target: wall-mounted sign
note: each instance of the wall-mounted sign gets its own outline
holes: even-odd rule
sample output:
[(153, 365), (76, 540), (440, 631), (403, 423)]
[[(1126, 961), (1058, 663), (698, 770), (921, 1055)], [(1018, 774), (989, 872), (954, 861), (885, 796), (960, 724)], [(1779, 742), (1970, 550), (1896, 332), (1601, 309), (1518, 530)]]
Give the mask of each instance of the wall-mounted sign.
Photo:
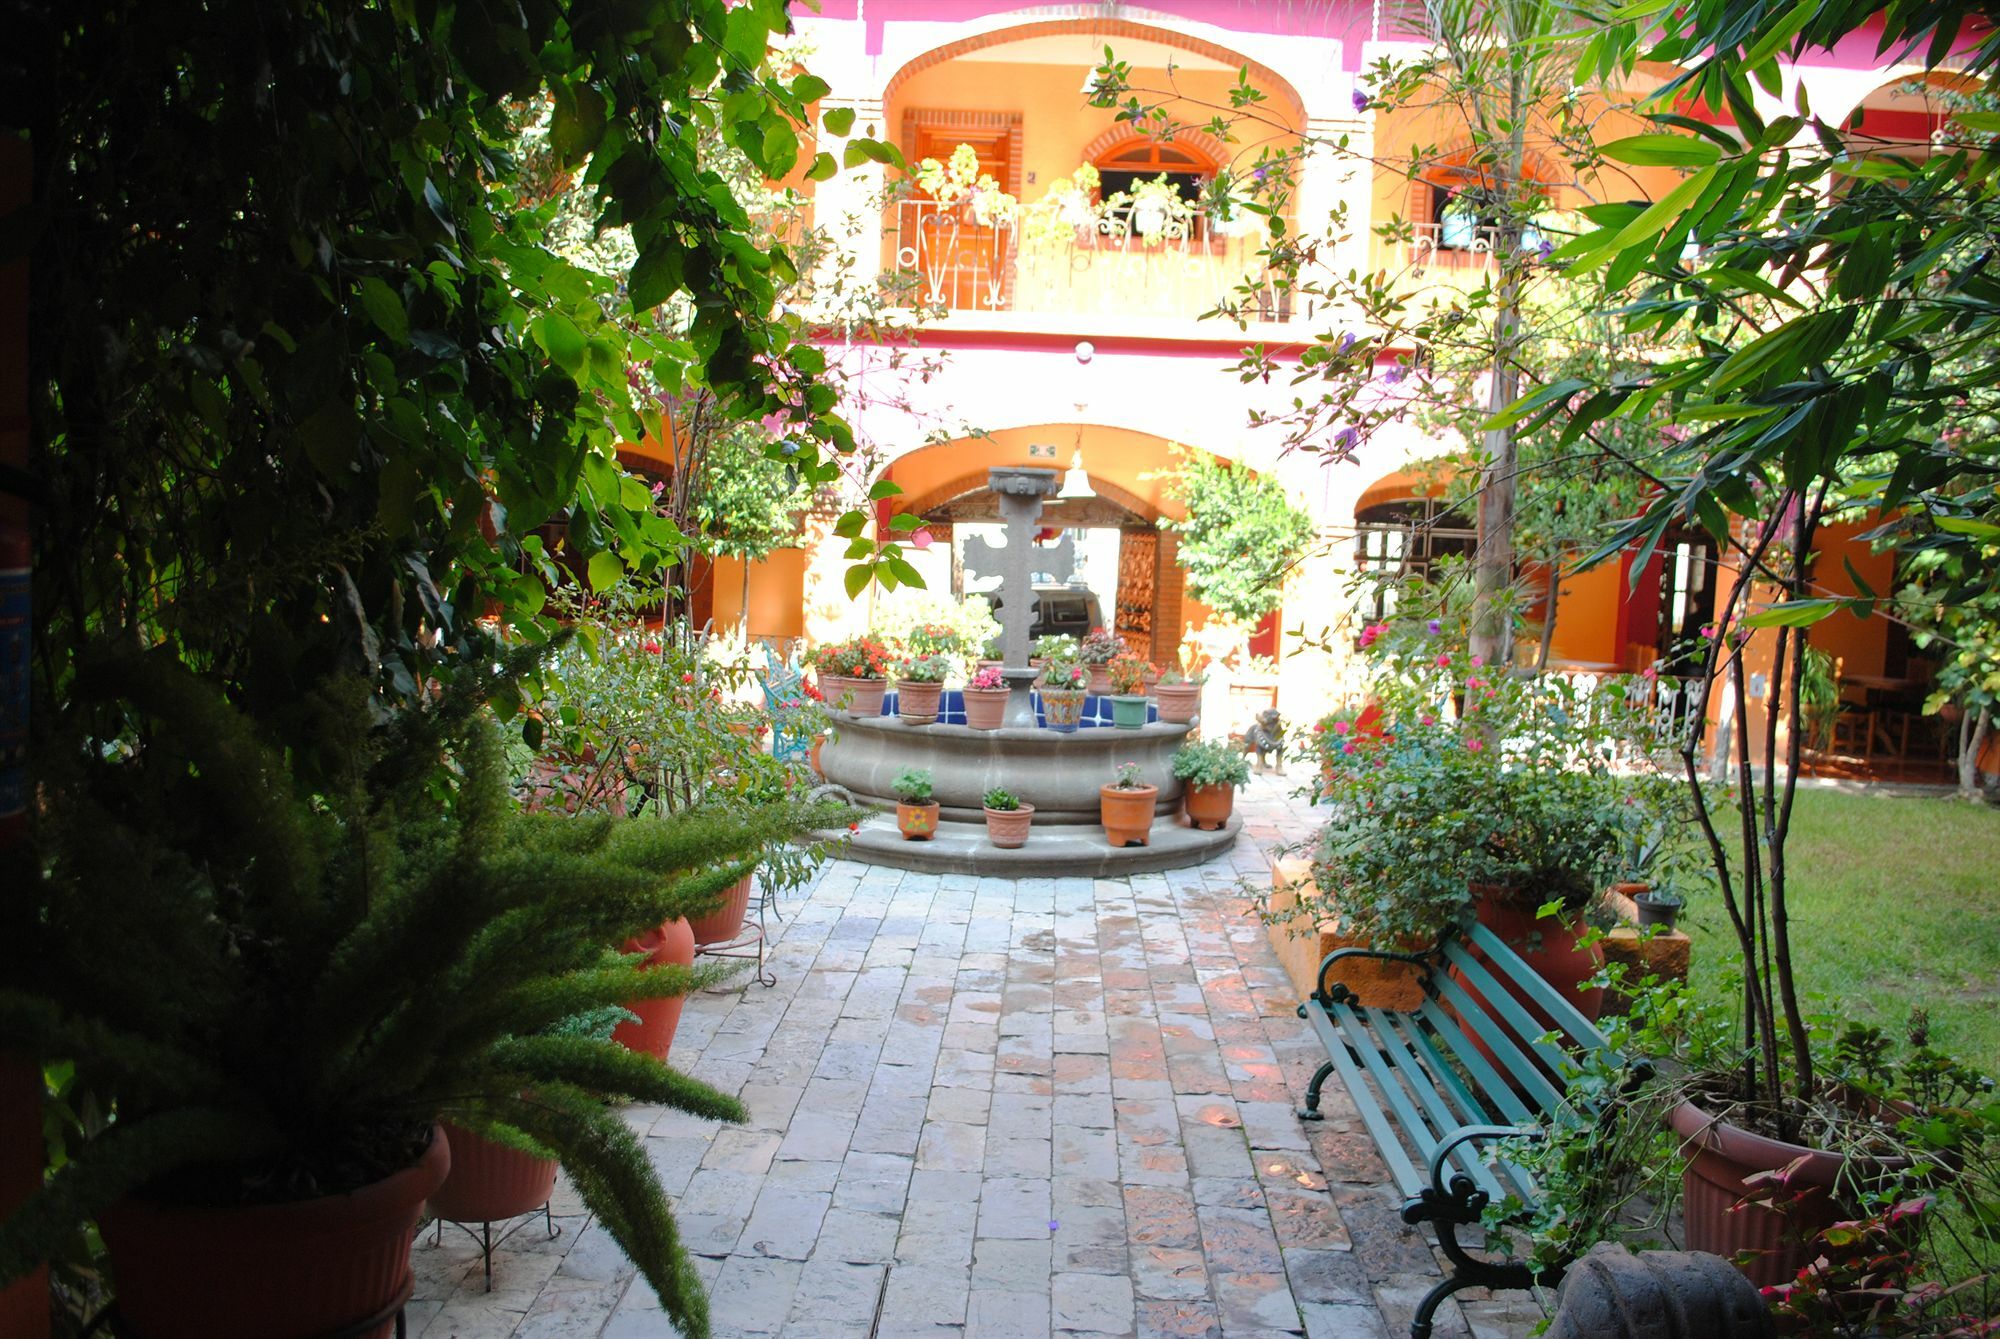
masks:
[(1031, 443), (1028, 447), (1028, 454), (1031, 459), (1038, 459), (1053, 460), (1058, 458), (1058, 447), (1051, 443)]

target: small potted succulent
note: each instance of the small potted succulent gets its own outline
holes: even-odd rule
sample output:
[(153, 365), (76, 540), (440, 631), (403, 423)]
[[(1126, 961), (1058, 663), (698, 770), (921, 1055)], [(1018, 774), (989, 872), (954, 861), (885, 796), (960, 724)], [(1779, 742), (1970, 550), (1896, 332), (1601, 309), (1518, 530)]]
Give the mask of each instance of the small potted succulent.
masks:
[(1089, 673), (1088, 691), (1091, 695), (1105, 696), (1117, 691), (1112, 686), (1108, 671), (1109, 666), (1114, 659), (1128, 652), (1123, 638), (1102, 627), (1095, 627), (1081, 642), (1078, 649), (1078, 658)]
[(1158, 787), (1144, 781), (1140, 764), (1129, 762), (1118, 765), (1112, 782), (1099, 788), (1101, 820), (1111, 846), (1148, 845)]
[(938, 824), (940, 807), (933, 797), (933, 779), (930, 769), (910, 768), (899, 773), (892, 783), (892, 789), (898, 799), (897, 812), (898, 829), (906, 841), (929, 840), (935, 836)]
[(1250, 764), (1243, 752), (1224, 740), (1184, 743), (1174, 754), (1171, 763), (1173, 775), (1184, 783), (1184, 809), (1191, 827), (1221, 830), (1232, 815), (1234, 790), (1248, 784)]
[(964, 693), (966, 725), (972, 729), (991, 730), (1000, 728), (1011, 692), (1003, 681), (1001, 669), (996, 663), (981, 666), (968, 682)]
[(1080, 725), (1086, 697), (1087, 672), (1081, 665), (1069, 660), (1053, 660), (1046, 665), (1040, 694), (1044, 723), (1048, 729), (1066, 733), (1075, 731)]
[(987, 791), (983, 798), (984, 813), (989, 839), (996, 848), (1013, 849), (1023, 846), (1028, 838), (1034, 807), (1023, 802), (1012, 791), (996, 787)]
[(1190, 724), (1195, 718), (1199, 709), (1200, 695), (1205, 679), (1200, 675), (1186, 677), (1178, 669), (1170, 669), (1162, 674), (1151, 690), (1157, 703), (1160, 722)]
[(896, 664), (897, 716), (910, 724), (931, 724), (937, 719), (944, 681), (954, 668), (954, 659), (941, 651), (910, 655)]
[(1118, 728), (1137, 729), (1146, 725), (1148, 706), (1144, 685), (1149, 664), (1141, 657), (1127, 652), (1113, 658), (1106, 667), (1110, 690), (1114, 725)]

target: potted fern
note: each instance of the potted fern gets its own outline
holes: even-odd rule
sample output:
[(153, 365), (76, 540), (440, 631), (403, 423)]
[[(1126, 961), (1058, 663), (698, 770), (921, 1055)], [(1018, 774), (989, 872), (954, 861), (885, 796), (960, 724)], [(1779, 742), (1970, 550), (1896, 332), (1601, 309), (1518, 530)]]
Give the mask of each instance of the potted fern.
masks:
[(605, 1097), (661, 1104), (719, 1120), (741, 1116), (736, 1100), (606, 1040), (548, 1034), (561, 1019), (660, 991), (647, 972), (603, 962), (604, 945), (710, 905), (767, 844), (845, 821), (837, 807), (780, 805), (637, 819), (521, 813), (510, 800), (495, 735), (476, 707), (501, 680), (466, 671), (428, 708), (371, 731), (360, 683), (316, 700), (294, 750), (279, 752), (213, 686), (155, 656), (96, 663), (75, 685), (78, 721), (115, 706), (141, 746), (105, 752), (53, 733), (43, 759), (34, 872), (16, 871), (40, 910), (5, 936), (0, 1044), (45, 1061), (69, 1061), (118, 1114), (0, 1226), (0, 1284), (24, 1276), (94, 1219), (110, 1254), (121, 1324), (153, 1339), (331, 1333), (386, 1336), (409, 1283), (408, 1250), (420, 1207), (444, 1179), (451, 1157), (439, 1121), (553, 1154), (685, 1334), (707, 1333), (706, 1305), (648, 1158)]

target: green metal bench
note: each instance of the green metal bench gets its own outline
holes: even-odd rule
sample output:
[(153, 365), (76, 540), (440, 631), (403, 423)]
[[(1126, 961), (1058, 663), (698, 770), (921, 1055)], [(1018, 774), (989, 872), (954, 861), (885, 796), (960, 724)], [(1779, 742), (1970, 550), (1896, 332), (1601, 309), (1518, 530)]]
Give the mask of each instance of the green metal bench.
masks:
[[(1424, 1297), (1409, 1328), (1412, 1339), (1430, 1339), (1435, 1310), (1455, 1291), (1472, 1286), (1519, 1289), (1560, 1282), (1560, 1272), (1537, 1271), (1527, 1263), (1477, 1258), (1455, 1236), (1459, 1226), (1478, 1223), (1486, 1206), (1513, 1197), (1528, 1207), (1537, 1203), (1532, 1179), (1516, 1165), (1480, 1157), (1479, 1145), (1519, 1136), (1538, 1137), (1551, 1120), (1576, 1118), (1562, 1103), (1573, 1052), (1610, 1048), (1595, 1026), (1488, 928), (1447, 931), (1432, 949), (1411, 954), (1359, 948), (1335, 950), (1322, 961), (1313, 995), (1298, 1007), (1331, 1057), (1313, 1074), (1301, 1120), (1318, 1120), (1322, 1086), (1337, 1071), (1405, 1199), (1401, 1217), (1412, 1226), (1430, 1222), (1454, 1270)], [(1332, 977), (1340, 961), (1354, 957), (1407, 962), (1420, 967), (1421, 1007), (1407, 1011), (1372, 1008)], [(1531, 1015), (1525, 999), (1549, 1021)]]

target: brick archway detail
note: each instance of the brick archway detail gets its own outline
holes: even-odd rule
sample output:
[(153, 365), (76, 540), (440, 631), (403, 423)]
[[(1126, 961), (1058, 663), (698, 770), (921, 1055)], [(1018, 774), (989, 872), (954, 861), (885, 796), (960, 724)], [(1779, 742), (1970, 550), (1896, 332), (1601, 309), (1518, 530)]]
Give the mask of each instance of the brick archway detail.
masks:
[(1153, 41), (1214, 59), (1230, 67), (1247, 67), (1253, 84), (1267, 92), (1293, 119), (1296, 128), (1303, 129), (1306, 119), (1303, 101), (1291, 83), (1269, 67), (1215, 43), (1164, 28), (1120, 19), (1068, 19), (1037, 22), (996, 30), (942, 45), (909, 60), (889, 79), (881, 98), (886, 108), (902, 85), (915, 74), (973, 51), (1042, 36), (1081, 34), (1110, 38), (1125, 37)]
[[(1227, 166), (1233, 154), (1224, 142), (1205, 132), (1191, 127), (1183, 127), (1170, 136), (1170, 142), (1181, 144), (1202, 154), (1219, 166)], [(1130, 125), (1122, 123), (1108, 129), (1087, 144), (1079, 154), (1079, 162), (1092, 163), (1113, 149), (1129, 142), (1151, 138)]]

